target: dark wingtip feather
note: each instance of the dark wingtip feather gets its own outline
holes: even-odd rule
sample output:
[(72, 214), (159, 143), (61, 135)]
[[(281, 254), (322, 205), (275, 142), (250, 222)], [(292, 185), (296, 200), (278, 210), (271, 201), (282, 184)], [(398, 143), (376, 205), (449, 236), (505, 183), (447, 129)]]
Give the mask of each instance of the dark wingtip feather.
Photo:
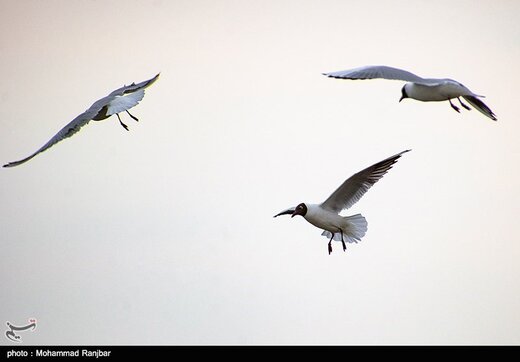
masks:
[(476, 109), (489, 118), (494, 121), (498, 120), (495, 114), (494, 113), (486, 104), (476, 97), (472, 96), (463, 96), (463, 98), (467, 101)]
[(7, 168), (9, 168), (14, 167), (26, 162), (28, 160), (22, 160), (18, 161), (10, 162), (8, 163), (3, 165), (2, 167)]
[(22, 159), (24, 160), (10, 162), (6, 164), (5, 163), (2, 167), (6, 168), (10, 168), (16, 166), (17, 166), (27, 161), (25, 160), (27, 159)]

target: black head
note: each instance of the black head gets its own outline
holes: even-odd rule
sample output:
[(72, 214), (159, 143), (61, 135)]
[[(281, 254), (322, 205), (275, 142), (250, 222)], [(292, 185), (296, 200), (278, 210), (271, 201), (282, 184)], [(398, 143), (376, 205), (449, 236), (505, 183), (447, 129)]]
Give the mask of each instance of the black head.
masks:
[(304, 203), (300, 203), (295, 209), (291, 216), (292, 217), (296, 216), (297, 215), (305, 216), (307, 212), (307, 207)]
[(402, 95), (400, 99), (399, 98), (399, 102), (400, 102), (404, 99), (409, 97), (407, 93), (406, 92), (405, 86), (402, 87), (401, 91)]

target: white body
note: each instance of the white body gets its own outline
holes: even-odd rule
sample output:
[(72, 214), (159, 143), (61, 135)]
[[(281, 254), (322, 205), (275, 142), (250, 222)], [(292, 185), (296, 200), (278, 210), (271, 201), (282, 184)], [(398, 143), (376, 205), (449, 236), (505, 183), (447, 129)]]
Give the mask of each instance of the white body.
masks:
[(431, 85), (410, 82), (405, 84), (404, 88), (409, 97), (421, 101), (444, 101), (463, 96), (476, 96), (471, 91), (461, 84), (452, 80), (446, 79), (444, 80), (438, 80), (438, 83)]
[(348, 226), (343, 217), (338, 214), (324, 209), (316, 204), (306, 204), (307, 208), (307, 212), (304, 217), (308, 222), (317, 227), (334, 233), (338, 232)]
[[(360, 214), (343, 217), (336, 213), (327, 210), (316, 204), (306, 204), (307, 208), (307, 212), (304, 217), (308, 222), (317, 227), (324, 230), (323, 235), (329, 238), (334, 234), (333, 240), (338, 241), (343, 240), (350, 243), (359, 241), (366, 234), (367, 228), (367, 223), (365, 218)], [(343, 237), (342, 239), (341, 233), (343, 233)]]

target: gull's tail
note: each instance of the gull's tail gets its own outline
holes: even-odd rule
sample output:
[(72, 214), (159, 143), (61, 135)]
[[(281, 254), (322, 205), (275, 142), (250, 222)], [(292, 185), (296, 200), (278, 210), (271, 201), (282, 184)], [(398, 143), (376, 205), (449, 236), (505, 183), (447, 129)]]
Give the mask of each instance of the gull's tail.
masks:
[[(360, 214), (350, 216), (344, 217), (343, 216), (344, 224), (342, 228), (343, 232), (343, 241), (350, 243), (357, 243), (366, 234), (367, 228), (367, 222), (365, 218)], [(342, 241), (341, 233), (335, 232), (333, 239), (335, 241)], [(333, 234), (329, 231), (324, 230), (321, 235), (325, 236), (330, 239)]]
[(490, 108), (479, 99), (476, 97), (467, 95), (462, 97), (476, 109), (486, 116), (495, 121), (497, 121), (496, 115), (494, 114)]

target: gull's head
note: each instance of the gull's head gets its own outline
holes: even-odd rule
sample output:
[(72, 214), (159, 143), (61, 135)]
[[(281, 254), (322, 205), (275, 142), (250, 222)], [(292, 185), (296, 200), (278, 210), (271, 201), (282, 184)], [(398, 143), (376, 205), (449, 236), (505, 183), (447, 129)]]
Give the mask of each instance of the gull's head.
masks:
[(291, 218), (297, 215), (305, 216), (307, 212), (307, 207), (304, 203), (300, 203), (295, 209), (293, 213), (291, 214)]
[(406, 91), (406, 84), (402, 87), (401, 91), (402, 95), (400, 99), (399, 98), (399, 102), (400, 102), (404, 99), (409, 97)]

